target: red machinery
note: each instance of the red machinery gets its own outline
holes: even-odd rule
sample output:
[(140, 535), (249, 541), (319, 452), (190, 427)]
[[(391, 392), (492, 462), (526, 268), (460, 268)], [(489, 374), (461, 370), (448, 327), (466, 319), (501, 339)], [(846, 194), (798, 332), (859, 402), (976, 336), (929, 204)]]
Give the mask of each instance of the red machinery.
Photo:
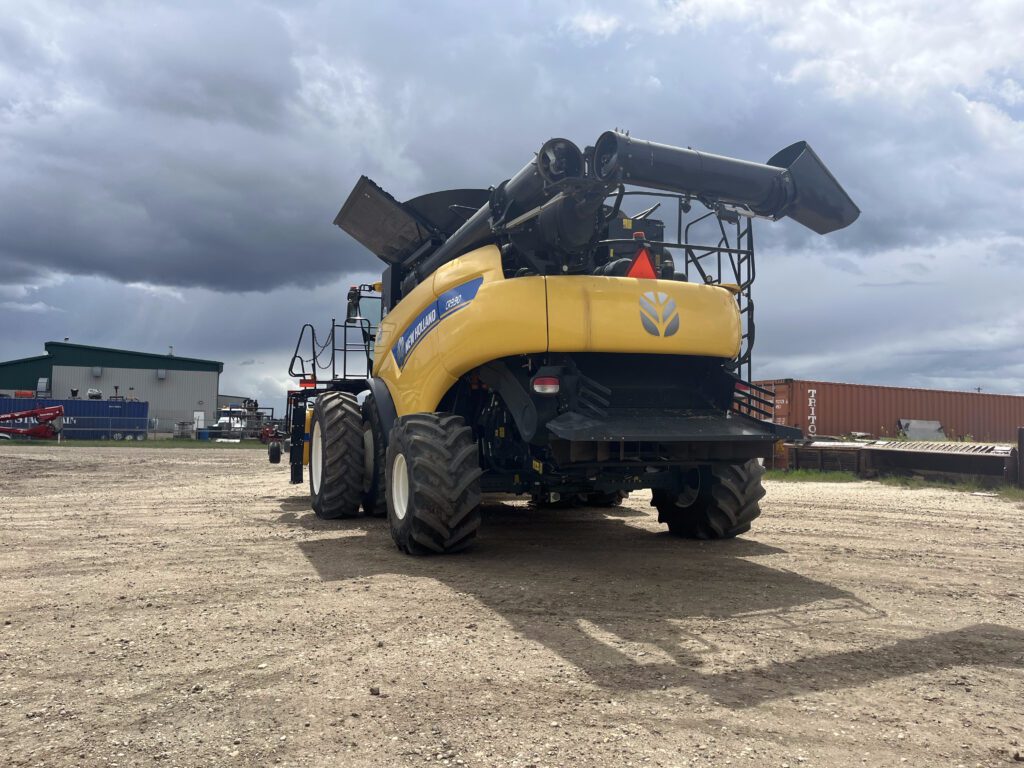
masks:
[(4, 414), (0, 414), (0, 422), (5, 422), (26, 419), (34, 419), (35, 423), (30, 426), (24, 427), (6, 426), (0, 423), (0, 434), (18, 435), (38, 439), (51, 439), (56, 438), (61, 428), (64, 411), (64, 406), (59, 405), (32, 409)]
[(278, 423), (264, 425), (261, 429), (258, 436), (261, 443), (268, 444), (275, 441), (279, 441), (287, 437), (287, 433), (281, 430)]

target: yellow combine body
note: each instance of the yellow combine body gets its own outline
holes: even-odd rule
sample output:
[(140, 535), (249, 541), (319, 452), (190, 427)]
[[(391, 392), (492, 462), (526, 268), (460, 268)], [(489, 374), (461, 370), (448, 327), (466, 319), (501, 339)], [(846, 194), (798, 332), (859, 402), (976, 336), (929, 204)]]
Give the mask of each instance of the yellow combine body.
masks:
[[(583, 276), (542, 276), (505, 279), (497, 246), (486, 246), (449, 262), (418, 286), (381, 322), (374, 349), (373, 375), (386, 383), (399, 416), (434, 412), (442, 398), (464, 374), (491, 360), (510, 356), (557, 352), (645, 353), (667, 355), (694, 355), (733, 359), (739, 353), (741, 329), (738, 308), (731, 289), (665, 280)], [(668, 322), (678, 315), (678, 331), (669, 336), (646, 333), (642, 323), (641, 298), (650, 293), (661, 294), (676, 303)], [(402, 345), (411, 340), (407, 351)]]
[[(789, 218), (821, 234), (849, 225), (860, 212), (807, 144), (798, 141), (762, 165), (634, 139), (611, 131), (584, 151), (566, 139), (551, 139), (517, 174), (492, 189), (446, 190), (399, 202), (364, 176), (356, 184), (334, 222), (386, 263), (380, 284), (352, 287), (345, 318), (322, 340), (306, 325), (289, 369), (301, 386), (289, 395), (292, 481), (301, 482), (308, 464), (311, 503), (318, 516), (332, 519), (364, 512), (387, 517), (397, 548), (409, 554), (452, 553), (470, 546), (480, 526), (480, 494), (490, 491), (523, 494), (539, 505), (616, 505), (633, 490), (649, 490), (660, 519), (676, 535), (695, 538), (728, 538), (743, 533), (760, 513), (762, 458), (770, 456), (776, 441), (799, 433), (770, 422), (770, 395), (749, 382), (755, 330), (751, 289), (754, 278), (752, 218)], [(660, 202), (634, 214), (623, 212), (629, 194), (654, 194)], [(666, 235), (666, 222), (651, 215), (668, 199), (674, 207), (675, 240)]]

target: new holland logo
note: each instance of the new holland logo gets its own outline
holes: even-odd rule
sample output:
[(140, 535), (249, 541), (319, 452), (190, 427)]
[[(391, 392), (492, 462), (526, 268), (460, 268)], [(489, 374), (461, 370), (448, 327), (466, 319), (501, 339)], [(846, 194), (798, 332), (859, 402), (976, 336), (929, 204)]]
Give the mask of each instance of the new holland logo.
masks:
[(643, 294), (639, 299), (640, 309), (640, 316), (644, 329), (651, 335), (662, 337), (671, 337), (679, 330), (680, 321), (675, 300), (670, 298), (666, 293), (650, 291)]

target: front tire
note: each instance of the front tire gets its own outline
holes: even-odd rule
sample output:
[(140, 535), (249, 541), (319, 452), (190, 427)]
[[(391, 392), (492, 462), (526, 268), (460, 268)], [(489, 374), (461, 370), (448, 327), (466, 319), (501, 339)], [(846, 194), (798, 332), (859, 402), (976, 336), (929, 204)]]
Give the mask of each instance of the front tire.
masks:
[(400, 550), (411, 555), (458, 552), (467, 548), (474, 540), (480, 526), (480, 470), (477, 445), (470, 430), (461, 417), (443, 413), (410, 415), (399, 418), (391, 430), (386, 453), (387, 514), (393, 539)]
[(317, 397), (312, 416), (309, 470), (309, 484), (312, 507), (318, 518), (335, 519), (355, 516), (358, 512), (362, 497), (363, 475), (363, 445), (362, 420), (358, 402), (353, 395), (341, 392), (327, 392)]
[(764, 470), (755, 459), (742, 464), (705, 466), (691, 471), (680, 488), (672, 491), (657, 489), (653, 492), (651, 504), (657, 508), (659, 522), (666, 523), (671, 533), (680, 537), (705, 540), (731, 538), (750, 530), (751, 522), (761, 514), (759, 500), (766, 494), (761, 481)]

